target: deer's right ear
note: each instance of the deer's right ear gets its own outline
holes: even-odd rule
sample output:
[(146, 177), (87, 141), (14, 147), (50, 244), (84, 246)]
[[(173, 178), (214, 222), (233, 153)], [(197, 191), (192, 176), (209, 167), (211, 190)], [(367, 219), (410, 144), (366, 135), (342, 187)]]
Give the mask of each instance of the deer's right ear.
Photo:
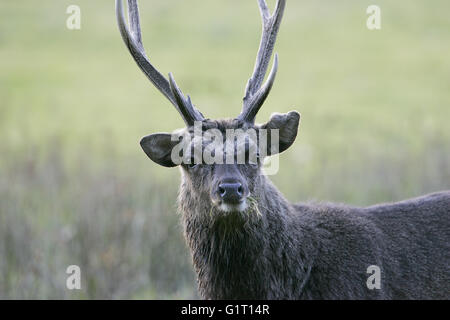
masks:
[(178, 165), (173, 162), (171, 157), (172, 153), (172, 149), (180, 142), (176, 140), (174, 142), (172, 139), (172, 135), (167, 133), (157, 133), (155, 134), (149, 135), (141, 139), (140, 144), (142, 148), (146, 154), (151, 160), (160, 165), (167, 167), (174, 167)]

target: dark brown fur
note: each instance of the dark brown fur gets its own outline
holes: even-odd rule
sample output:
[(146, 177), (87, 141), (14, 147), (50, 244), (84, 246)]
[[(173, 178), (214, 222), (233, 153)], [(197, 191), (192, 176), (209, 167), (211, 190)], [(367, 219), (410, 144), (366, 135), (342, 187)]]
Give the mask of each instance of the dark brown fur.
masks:
[[(182, 181), (178, 201), (187, 242), (191, 251), (201, 296), (207, 299), (450, 299), (450, 191), (442, 192), (398, 203), (361, 208), (329, 204), (289, 204), (267, 177), (247, 165), (234, 165), (247, 182), (251, 193), (258, 201), (259, 214), (253, 210), (243, 213), (224, 213), (216, 210), (211, 202), (210, 191), (216, 179), (214, 166), (203, 166), (192, 169), (182, 166)], [(381, 289), (369, 290), (365, 284), (369, 275), (365, 272), (370, 264), (381, 267)], [(241, 126), (237, 121), (209, 122), (205, 127), (214, 126), (223, 129)]]

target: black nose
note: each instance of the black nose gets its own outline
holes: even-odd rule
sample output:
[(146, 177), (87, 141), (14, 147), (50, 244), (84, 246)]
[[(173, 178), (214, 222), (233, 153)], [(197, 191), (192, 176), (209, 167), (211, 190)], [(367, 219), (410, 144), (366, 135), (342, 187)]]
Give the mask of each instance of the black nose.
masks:
[(242, 184), (238, 182), (233, 182), (235, 183), (223, 183), (219, 184), (218, 188), (218, 192), (220, 197), (224, 202), (231, 203), (238, 203), (242, 200), (243, 194), (243, 189)]

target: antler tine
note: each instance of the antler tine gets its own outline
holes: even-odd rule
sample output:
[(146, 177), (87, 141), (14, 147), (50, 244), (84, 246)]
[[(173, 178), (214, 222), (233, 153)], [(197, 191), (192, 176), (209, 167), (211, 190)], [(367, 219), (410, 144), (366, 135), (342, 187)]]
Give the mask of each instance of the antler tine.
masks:
[(173, 87), (169, 82), (150, 62), (145, 52), (142, 41), (137, 0), (128, 0), (128, 10), (131, 33), (125, 20), (122, 0), (116, 0), (116, 13), (119, 29), (122, 37), (132, 56), (140, 68), (157, 89), (173, 104), (182, 117), (185, 122), (188, 126), (193, 125), (195, 121), (201, 121), (204, 119), (202, 115), (192, 104), (189, 99), (185, 99), (180, 89), (176, 85), (172, 77)]
[(238, 119), (250, 122), (254, 122), (257, 113), (267, 97), (272, 87), (277, 72), (278, 60), (277, 55), (275, 55), (273, 66), (267, 81), (262, 87), (262, 85), (273, 51), (277, 35), (283, 16), (286, 0), (278, 0), (274, 14), (271, 16), (265, 0), (258, 0), (262, 21), (262, 27), (263, 31), (253, 73), (247, 84), (243, 101), (243, 109)]
[(185, 107), (179, 111), (181, 113), (183, 118), (187, 118), (190, 117), (195, 116), (194, 122), (195, 121), (200, 121), (204, 119), (202, 114), (197, 110), (196, 110), (191, 101), (191, 99), (189, 95), (188, 94), (186, 99), (181, 90), (177, 85), (174, 78), (172, 73), (169, 73), (170, 88), (174, 95), (177, 103), (178, 105), (182, 105)]
[(140, 24), (139, 10), (136, 1), (129, 0), (127, 1), (128, 7), (129, 17), (129, 21), (131, 28), (131, 33), (136, 42), (137, 46), (138, 44), (140, 48), (145, 56), (145, 52), (143, 46), (141, 33)]

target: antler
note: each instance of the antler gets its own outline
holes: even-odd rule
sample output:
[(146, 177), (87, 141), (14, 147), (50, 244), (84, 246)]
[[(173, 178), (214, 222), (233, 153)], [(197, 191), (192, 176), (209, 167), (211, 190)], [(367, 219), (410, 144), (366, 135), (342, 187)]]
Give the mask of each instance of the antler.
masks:
[(261, 87), (271, 58), (277, 35), (281, 22), (286, 2), (286, 0), (278, 0), (274, 14), (271, 16), (265, 0), (258, 0), (259, 7), (261, 13), (263, 30), (259, 49), (253, 73), (247, 84), (243, 101), (243, 108), (241, 113), (238, 117), (238, 119), (253, 123), (257, 113), (267, 97), (271, 89), (274, 82), (278, 66), (278, 55), (275, 54), (273, 65), (266, 83)]
[(172, 74), (169, 74), (170, 82), (151, 64), (146, 54), (143, 46), (139, 18), (139, 14), (137, 0), (128, 0), (128, 8), (129, 20), (131, 33), (125, 19), (122, 0), (116, 0), (116, 13), (119, 29), (122, 37), (132, 56), (140, 68), (157, 89), (172, 103), (180, 114), (187, 125), (189, 126), (193, 125), (195, 121), (201, 121), (205, 118), (193, 105), (189, 96), (186, 98), (176, 84)]

